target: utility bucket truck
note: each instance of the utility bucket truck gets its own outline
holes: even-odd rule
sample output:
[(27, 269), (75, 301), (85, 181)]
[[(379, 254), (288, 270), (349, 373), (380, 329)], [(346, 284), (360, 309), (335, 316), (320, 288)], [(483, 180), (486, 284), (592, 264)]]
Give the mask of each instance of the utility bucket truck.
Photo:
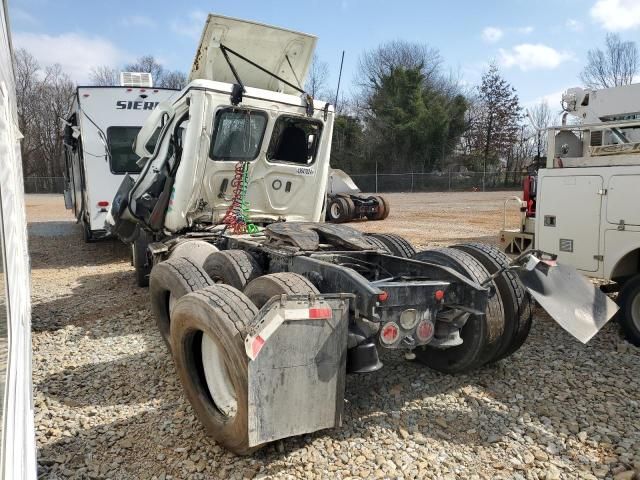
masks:
[[(559, 261), (572, 266), (587, 277), (614, 282), (606, 287), (612, 291), (619, 289), (618, 302), (620, 306), (619, 321), (628, 340), (640, 347), (640, 211), (637, 200), (637, 192), (640, 187), (640, 83), (599, 90), (577, 88), (569, 89), (563, 96), (563, 108), (565, 112), (562, 125), (548, 129), (548, 150), (546, 167), (526, 180), (525, 185), (520, 229), (514, 230), (502, 230), (501, 237), (507, 252), (519, 254), (529, 248), (537, 248), (557, 255)], [(574, 118), (573, 124), (566, 121), (569, 116)]]
[[(125, 174), (136, 175), (141, 168), (137, 163), (138, 157), (133, 150), (132, 145), (140, 128), (148, 116), (158, 104), (169, 99), (177, 92), (173, 89), (153, 88), (150, 73), (121, 72), (121, 86), (81, 86), (77, 88), (71, 115), (66, 119), (64, 131), (65, 181), (65, 207), (72, 210), (78, 222), (82, 224), (84, 238), (86, 242), (106, 236), (104, 225), (110, 204)], [(155, 138), (151, 138), (146, 146), (152, 151)]]
[[(138, 135), (135, 150), (146, 161), (137, 181), (125, 178), (114, 200), (108, 221), (110, 230), (139, 245), (148, 262), (138, 265), (139, 273), (150, 267), (149, 286), (152, 310), (160, 332), (172, 355), (186, 396), (210, 435), (231, 451), (246, 455), (269, 441), (341, 425), (346, 373), (370, 373), (382, 368), (379, 350), (400, 350), (429, 367), (447, 373), (465, 372), (508, 357), (525, 342), (531, 323), (531, 300), (518, 276), (519, 271), (540, 302), (573, 328), (577, 311), (588, 333), (577, 332), (586, 341), (614, 312), (607, 297), (569, 269), (559, 267), (542, 252), (527, 253), (511, 264), (497, 248), (475, 243), (418, 252), (402, 237), (389, 234), (365, 234), (343, 225), (323, 223), (334, 112), (331, 104), (313, 99), (302, 89), (316, 41), (313, 36), (255, 23), (209, 15), (186, 88), (170, 103), (158, 105)], [(555, 294), (568, 287), (577, 293), (573, 300), (560, 303)], [(158, 141), (153, 153), (143, 148), (158, 129)]]

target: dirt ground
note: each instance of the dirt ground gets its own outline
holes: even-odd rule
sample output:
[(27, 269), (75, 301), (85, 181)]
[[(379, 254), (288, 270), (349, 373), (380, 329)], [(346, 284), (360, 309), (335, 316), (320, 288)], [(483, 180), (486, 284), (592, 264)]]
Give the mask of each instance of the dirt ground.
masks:
[[(127, 247), (114, 240), (84, 244), (80, 228), (64, 208), (61, 196), (31, 195), (26, 197), (32, 267), (33, 309), (33, 375), (40, 478), (180, 479), (185, 478), (501, 478), (506, 479), (633, 478), (635, 468), (640, 472), (640, 353), (621, 338), (616, 325), (610, 323), (585, 347), (538, 312), (528, 342), (509, 359), (467, 375), (445, 376), (404, 360), (401, 355), (385, 352), (382, 359), (386, 366), (376, 374), (348, 377), (343, 427), (276, 442), (250, 457), (234, 457), (207, 437), (184, 398), (171, 360), (150, 314), (147, 290), (136, 287)], [(404, 235), (418, 247), (439, 246), (470, 239), (494, 242), (502, 223), (502, 203), (512, 192), (462, 193), (390, 194), (392, 210), (387, 221), (351, 224), (365, 231), (392, 232)]]

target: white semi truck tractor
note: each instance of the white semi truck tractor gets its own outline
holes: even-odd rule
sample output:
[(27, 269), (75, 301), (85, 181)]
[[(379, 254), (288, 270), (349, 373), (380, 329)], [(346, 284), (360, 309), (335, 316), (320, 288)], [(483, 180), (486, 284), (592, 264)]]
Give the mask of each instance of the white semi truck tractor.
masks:
[(500, 236), (508, 253), (520, 253), (531, 247), (555, 254), (560, 262), (572, 266), (585, 276), (608, 282), (607, 288), (612, 291), (619, 290), (618, 299), (620, 311), (617, 317), (628, 340), (640, 347), (640, 211), (637, 200), (637, 193), (640, 188), (640, 83), (598, 90), (575, 88), (569, 89), (562, 97), (564, 113), (562, 125), (548, 129), (548, 150), (546, 167), (525, 181), (524, 197), (522, 203), (522, 221), (519, 229), (502, 231)]
[[(186, 88), (170, 102), (158, 104), (137, 136), (136, 149), (145, 164), (136, 181), (126, 177), (113, 201), (108, 221), (109, 230), (143, 246), (148, 259), (151, 307), (160, 333), (172, 354), (184, 392), (207, 431), (219, 443), (237, 454), (248, 454), (270, 441), (341, 425), (346, 373), (370, 373), (382, 368), (378, 351), (397, 350), (429, 367), (447, 373), (463, 372), (507, 358), (525, 342), (532, 321), (530, 293), (583, 342), (587, 340), (615, 313), (615, 305), (579, 275), (557, 264), (541, 251), (528, 253), (511, 263), (497, 248), (475, 243), (417, 253), (408, 241), (396, 235), (366, 234), (343, 225), (324, 223), (334, 109), (329, 103), (313, 99), (302, 88), (317, 40), (313, 36), (252, 22), (209, 15)], [(158, 129), (158, 141), (153, 153), (143, 147)], [(578, 296), (565, 301), (562, 293), (568, 288)]]

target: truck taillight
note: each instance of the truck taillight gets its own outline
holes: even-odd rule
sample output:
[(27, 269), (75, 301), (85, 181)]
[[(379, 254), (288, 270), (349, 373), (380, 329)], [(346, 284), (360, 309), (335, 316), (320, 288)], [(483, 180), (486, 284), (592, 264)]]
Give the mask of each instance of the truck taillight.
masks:
[(417, 339), (421, 342), (425, 342), (429, 341), (433, 337), (434, 331), (434, 326), (432, 322), (427, 320), (422, 320), (418, 325), (416, 331), (416, 335)]
[(384, 291), (383, 291), (379, 294), (378, 295), (378, 299), (380, 302), (384, 302), (388, 300), (389, 296), (388, 292)]
[(331, 308), (310, 308), (309, 311), (309, 318), (312, 319), (331, 319), (332, 317), (332, 312)]
[(442, 290), (436, 290), (434, 294), (435, 299), (438, 301), (442, 301), (445, 295), (445, 292)]
[(380, 336), (382, 343), (389, 345), (395, 343), (398, 339), (400, 335), (400, 331), (398, 325), (394, 322), (387, 322), (382, 328)]
[(100, 207), (105, 207), (109, 206), (109, 202), (107, 201), (99, 201), (98, 203), (97, 201), (97, 206)]

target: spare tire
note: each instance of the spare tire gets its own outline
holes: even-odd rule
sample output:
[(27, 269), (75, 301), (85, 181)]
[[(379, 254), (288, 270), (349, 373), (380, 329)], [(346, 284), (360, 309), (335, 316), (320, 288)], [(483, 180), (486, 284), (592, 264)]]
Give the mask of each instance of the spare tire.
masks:
[(318, 290), (308, 279), (301, 275), (289, 272), (282, 272), (262, 276), (255, 279), (248, 284), (244, 290), (244, 293), (258, 309), (262, 308), (272, 297), (284, 294), (291, 295), (305, 295), (310, 293), (319, 294)]
[(239, 290), (243, 290), (246, 285), (252, 280), (262, 274), (261, 268), (251, 254), (243, 250), (226, 250), (212, 253), (206, 258), (203, 268), (212, 280), (216, 283), (221, 283), (229, 285)]
[(170, 348), (170, 329), (172, 304), (184, 295), (214, 284), (204, 270), (187, 258), (172, 258), (155, 265), (151, 272), (149, 290), (151, 301), (151, 310), (161, 335), (166, 344)]
[(404, 258), (411, 258), (416, 254), (416, 250), (410, 242), (401, 236), (396, 234), (378, 233), (367, 233), (364, 235), (368, 238), (373, 238), (384, 244), (392, 255)]
[(238, 455), (250, 454), (258, 448), (249, 448), (248, 409), (248, 358), (243, 344), (247, 329), (257, 313), (257, 309), (241, 292), (230, 286), (221, 284), (208, 287), (183, 297), (174, 305), (171, 335), (175, 366), (186, 397), (209, 435), (225, 448)]
[[(463, 341), (461, 345), (444, 349), (433, 348), (427, 345), (414, 351), (418, 360), (432, 369), (447, 373), (457, 373), (466, 372), (480, 367), (493, 359), (500, 346), (500, 342), (504, 328), (504, 315), (501, 300), (495, 295), (488, 299), (486, 314), (482, 316), (471, 315), (460, 331), (460, 335)], [(413, 259), (437, 264), (451, 268), (475, 282), (480, 283), (490, 276), (486, 269), (472, 256), (462, 251), (449, 248), (443, 248), (418, 252)]]
[[(502, 346), (496, 354), (495, 361), (505, 358), (518, 350), (526, 341), (532, 325), (532, 312), (531, 297), (520, 281), (517, 275), (512, 271), (508, 270), (494, 279), (497, 292), (501, 299), (504, 308), (505, 322)], [(510, 261), (506, 254), (496, 247), (491, 245), (474, 242), (452, 246), (452, 248), (462, 250), (476, 258), (487, 270), (492, 275), (500, 269), (509, 265)]]

